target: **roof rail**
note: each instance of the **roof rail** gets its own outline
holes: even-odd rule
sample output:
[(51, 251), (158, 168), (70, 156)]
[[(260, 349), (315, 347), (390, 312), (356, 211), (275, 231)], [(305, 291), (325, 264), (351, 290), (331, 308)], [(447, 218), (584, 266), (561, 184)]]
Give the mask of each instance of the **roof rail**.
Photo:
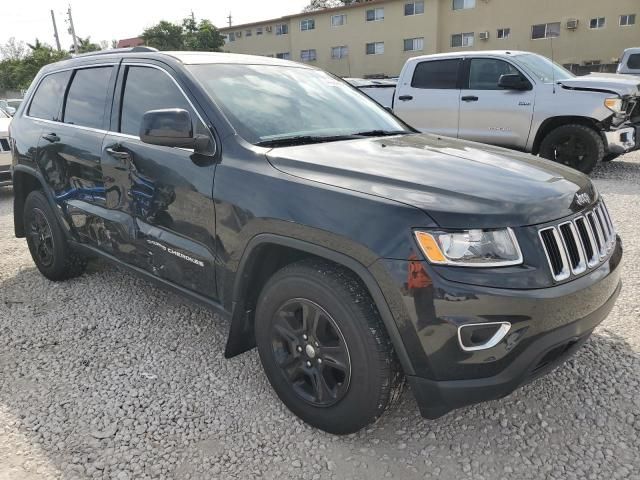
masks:
[(135, 46), (137, 47), (119, 48), (106, 50), (102, 50), (80, 54), (72, 55), (73, 58), (85, 57), (111, 54), (130, 53), (155, 52), (159, 52), (156, 48), (145, 46)]

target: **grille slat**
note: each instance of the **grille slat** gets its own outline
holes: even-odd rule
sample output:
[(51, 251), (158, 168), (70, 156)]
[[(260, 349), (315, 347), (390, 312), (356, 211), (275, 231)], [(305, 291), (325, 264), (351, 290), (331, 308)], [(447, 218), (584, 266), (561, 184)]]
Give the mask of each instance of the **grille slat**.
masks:
[(615, 229), (606, 205), (602, 201), (598, 206), (585, 214), (555, 226), (546, 227), (538, 231), (554, 280), (559, 281), (567, 279), (572, 275), (578, 275), (600, 264), (611, 251), (615, 245), (616, 239)]

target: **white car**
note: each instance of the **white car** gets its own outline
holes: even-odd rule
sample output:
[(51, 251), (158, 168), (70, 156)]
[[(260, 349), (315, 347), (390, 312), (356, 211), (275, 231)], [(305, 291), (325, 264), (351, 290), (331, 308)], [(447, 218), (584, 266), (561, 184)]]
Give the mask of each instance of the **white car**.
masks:
[(12, 118), (1, 110), (0, 111), (0, 187), (12, 184), (11, 183), (11, 174), (10, 169), (12, 160), (9, 137), (9, 125)]

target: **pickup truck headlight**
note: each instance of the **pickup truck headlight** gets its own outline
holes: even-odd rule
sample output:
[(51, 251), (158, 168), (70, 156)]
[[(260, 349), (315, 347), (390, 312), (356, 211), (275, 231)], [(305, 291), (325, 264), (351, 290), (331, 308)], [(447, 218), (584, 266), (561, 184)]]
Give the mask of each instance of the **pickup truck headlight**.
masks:
[(614, 97), (610, 98), (605, 99), (604, 104), (607, 108), (615, 113), (623, 113), (623, 107), (622, 109), (623, 104), (622, 99)]
[(434, 264), (471, 267), (496, 267), (522, 264), (523, 260), (521, 251), (514, 233), (511, 228), (492, 230), (481, 230), (477, 229), (457, 232), (435, 231), (415, 231), (415, 237), (421, 249), (429, 261)]

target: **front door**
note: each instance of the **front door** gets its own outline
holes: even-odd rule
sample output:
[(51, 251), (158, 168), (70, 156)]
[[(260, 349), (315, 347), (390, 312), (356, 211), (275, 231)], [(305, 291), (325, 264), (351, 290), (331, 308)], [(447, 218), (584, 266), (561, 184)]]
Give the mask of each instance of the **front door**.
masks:
[(526, 78), (515, 66), (504, 60), (493, 58), (473, 58), (468, 62), (469, 68), (468, 85), (465, 85), (461, 93), (459, 128), (458, 136), (463, 139), (518, 149), (524, 149), (527, 143), (532, 121), (535, 99), (534, 89), (525, 91), (501, 89), (498, 85), (500, 77), (506, 74), (518, 74)]
[(456, 137), (458, 132), (460, 87), (459, 82), (462, 62), (461, 58), (423, 61), (416, 64), (413, 73), (409, 72), (401, 80), (394, 102), (394, 111), (400, 118), (413, 127), (423, 132)]
[(211, 298), (216, 298), (214, 270), (215, 234), (215, 215), (212, 193), (215, 168), (212, 139), (209, 155), (195, 153), (191, 150), (145, 144), (139, 138), (140, 123), (145, 112), (158, 109), (179, 108), (190, 112), (195, 132), (212, 137), (205, 123), (182, 89), (166, 69), (154, 66), (128, 65), (124, 62), (117, 86), (111, 132), (104, 141), (102, 155), (107, 207), (133, 220), (135, 242), (118, 253), (125, 262), (134, 264), (167, 281)]

